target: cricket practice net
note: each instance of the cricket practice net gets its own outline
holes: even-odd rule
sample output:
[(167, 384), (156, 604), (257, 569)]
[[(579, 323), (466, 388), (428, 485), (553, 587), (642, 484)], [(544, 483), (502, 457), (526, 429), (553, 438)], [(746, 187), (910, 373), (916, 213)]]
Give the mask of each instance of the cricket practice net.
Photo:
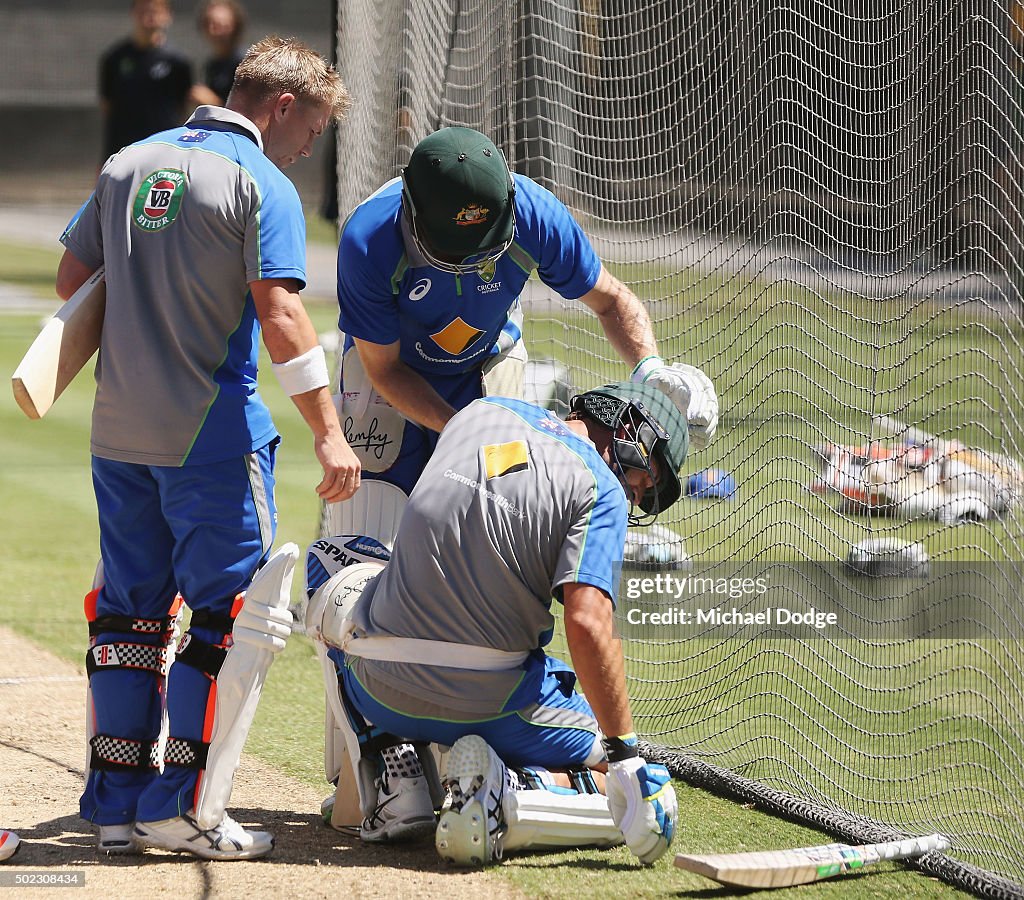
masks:
[[(722, 416), (716, 440), (685, 463), (689, 495), (658, 520), (661, 527), (627, 543), (618, 609), (638, 730), (676, 774), (861, 842), (938, 831), (952, 838), (952, 849), (928, 870), (988, 896), (1020, 896), (1024, 791), (1024, 662), (1021, 651), (1024, 523), (1022, 508), (1024, 322), (1023, 12), (1017, 0), (867, 4), (789, 0), (768, 3), (653, 0), (643, 3), (464, 0), (338, 0), (338, 65), (356, 100), (338, 135), (340, 217), (403, 167), (415, 142), (440, 126), (469, 125), (490, 134), (516, 169), (551, 189), (573, 210), (605, 262), (647, 305), (663, 357), (701, 366), (717, 386)], [(567, 393), (628, 376), (591, 313), (533, 280), (523, 299), (532, 371), (529, 395), (564, 414)], [(800, 626), (793, 611), (827, 617)]]

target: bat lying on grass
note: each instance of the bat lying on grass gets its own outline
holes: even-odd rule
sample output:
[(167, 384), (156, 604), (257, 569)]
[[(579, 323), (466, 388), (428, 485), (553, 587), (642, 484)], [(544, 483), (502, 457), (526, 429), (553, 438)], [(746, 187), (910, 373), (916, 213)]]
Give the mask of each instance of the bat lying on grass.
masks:
[(12, 376), (12, 389), (18, 405), (29, 418), (36, 419), (42, 417), (98, 349), (105, 308), (104, 267), (95, 271), (45, 325), (24, 356)]
[(942, 835), (934, 834), (929, 836), (860, 846), (853, 846), (840, 843), (797, 849), (694, 856), (682, 854), (676, 855), (674, 862), (677, 867), (700, 874), (723, 884), (755, 888), (777, 888), (807, 883), (854, 871), (876, 862), (912, 858), (949, 847), (949, 841)]

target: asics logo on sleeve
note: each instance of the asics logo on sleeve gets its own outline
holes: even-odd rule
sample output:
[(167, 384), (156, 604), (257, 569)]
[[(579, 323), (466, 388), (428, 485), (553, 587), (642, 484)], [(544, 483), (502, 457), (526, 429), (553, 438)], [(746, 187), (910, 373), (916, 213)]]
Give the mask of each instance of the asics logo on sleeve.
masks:
[(418, 281), (409, 292), (408, 297), (410, 301), (415, 302), (424, 298), (430, 290), (432, 286), (432, 281), (428, 278), (423, 278)]

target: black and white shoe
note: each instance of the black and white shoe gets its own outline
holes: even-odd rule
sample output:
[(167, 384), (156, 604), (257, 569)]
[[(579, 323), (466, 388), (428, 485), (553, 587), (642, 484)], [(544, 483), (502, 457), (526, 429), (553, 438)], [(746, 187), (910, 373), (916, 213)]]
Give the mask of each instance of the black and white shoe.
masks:
[(270, 852), (274, 845), (274, 836), (267, 832), (246, 830), (226, 814), (220, 823), (212, 829), (202, 829), (191, 815), (150, 822), (137, 822), (133, 833), (137, 841), (144, 845), (172, 851), (188, 852), (205, 859), (218, 860), (241, 860), (258, 858)]
[(435, 834), (435, 846), (442, 859), (461, 866), (483, 866), (501, 858), (507, 825), (504, 804), (509, 778), (507, 767), (490, 746), (480, 736), (470, 735), (459, 739), (452, 747), (449, 756), (445, 784), (451, 795), (451, 805), (441, 816)]

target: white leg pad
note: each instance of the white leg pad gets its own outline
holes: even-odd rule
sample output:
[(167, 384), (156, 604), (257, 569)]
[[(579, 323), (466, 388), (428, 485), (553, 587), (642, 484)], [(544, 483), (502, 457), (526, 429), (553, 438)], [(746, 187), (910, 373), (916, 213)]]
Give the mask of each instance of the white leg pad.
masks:
[(527, 790), (506, 792), (504, 804), (507, 828), (503, 843), (504, 851), (523, 849), (590, 846), (605, 847), (615, 846), (623, 842), (623, 835), (613, 821), (606, 796), (598, 794), (561, 794), (544, 790)]
[(182, 631), (181, 627), (186, 607), (178, 594), (175, 600), (177, 607), (174, 611), (172, 606), (173, 616), (166, 652), (166, 659), (161, 688), (161, 726), (158, 738), (158, 758), (160, 762), (160, 771), (163, 772), (165, 750), (169, 734), (169, 723), (166, 687), (170, 669), (174, 662), (178, 643)]
[(246, 592), (242, 607), (234, 622), (231, 647), (225, 657), (216, 681), (216, 703), (214, 725), (205, 768), (200, 785), (195, 817), (201, 828), (212, 829), (222, 822), (243, 747), (254, 717), (267, 672), (276, 654), (283, 650), (293, 621), (288, 608), (295, 565), (300, 553), (297, 545), (289, 543), (278, 550), (257, 573)]
[(524, 395), (525, 369), (529, 358), (523, 341), (519, 340), (508, 350), (489, 358), (482, 367), (481, 372), (484, 396), (510, 397), (516, 399), (522, 399)]
[[(328, 782), (337, 782), (347, 753), (347, 745), (339, 727), (327, 691), (332, 689), (337, 691), (336, 678), (336, 672), (333, 662), (327, 659), (330, 669), (323, 665), (324, 656), (321, 660), (325, 685), (325, 748), (324, 757), (325, 775)], [(320, 657), (320, 645), (316, 645), (317, 652)]]
[(377, 788), (374, 782), (376, 774), (375, 764), (370, 760), (363, 760), (358, 738), (351, 726), (343, 705), (334, 662), (327, 657), (327, 647), (319, 642), (315, 642), (316, 649), (321, 661), (325, 684), (329, 724), (333, 730), (327, 740), (334, 743), (336, 755), (324, 765), (337, 767), (337, 790), (331, 822), (336, 826), (348, 826), (359, 825), (375, 806), (377, 799)]
[[(371, 808), (376, 803), (376, 789), (370, 790), (372, 783), (365, 785), (359, 766), (361, 754), (357, 736), (350, 726), (340, 695), (335, 664), (327, 655), (329, 645), (339, 646), (348, 627), (350, 614), (367, 583), (384, 568), (380, 563), (368, 562), (342, 566), (312, 594), (308, 601), (305, 613), (306, 634), (312, 639), (321, 664), (327, 704), (325, 748), (325, 771), (329, 781), (338, 780), (339, 791), (348, 788), (348, 796), (343, 796), (344, 806), (340, 809), (336, 798), (335, 811), (349, 820), (355, 813), (357, 798), (360, 811)], [(350, 795), (353, 780), (358, 791), (358, 798)]]
[(325, 773), (328, 781), (336, 783), (335, 800), (331, 815), (331, 825), (338, 827), (358, 827), (363, 819), (362, 808), (372, 798), (363, 796), (365, 791), (359, 777), (358, 762), (360, 753), (357, 738), (349, 725), (342, 703), (335, 664), (327, 655), (327, 646), (316, 640), (314, 646), (320, 661), (324, 682), (326, 703), (325, 720)]
[[(310, 599), (316, 589), (310, 575), (314, 573), (333, 575), (343, 566), (361, 562), (386, 562), (390, 556), (401, 515), (410, 499), (401, 488), (387, 482), (365, 479), (351, 499), (342, 502), (325, 504), (321, 524), (321, 539), (310, 546), (306, 556), (306, 597)], [(358, 756), (350, 755), (347, 738), (338, 732), (348, 730), (347, 719), (333, 708), (331, 697), (339, 692), (333, 663), (322, 654), (325, 687), (327, 691), (327, 711), (324, 718), (324, 767), (328, 781), (337, 781), (338, 787), (332, 824), (347, 824), (355, 817), (356, 799), (352, 798), (351, 782), (358, 764)], [(311, 600), (307, 600), (306, 614)]]
[(366, 479), (362, 481), (360, 488), (352, 498), (338, 503), (326, 504), (322, 525), (323, 536), (338, 535), (365, 535), (375, 539), (392, 550), (401, 517), (408, 500), (407, 496), (399, 487), (383, 481)]

